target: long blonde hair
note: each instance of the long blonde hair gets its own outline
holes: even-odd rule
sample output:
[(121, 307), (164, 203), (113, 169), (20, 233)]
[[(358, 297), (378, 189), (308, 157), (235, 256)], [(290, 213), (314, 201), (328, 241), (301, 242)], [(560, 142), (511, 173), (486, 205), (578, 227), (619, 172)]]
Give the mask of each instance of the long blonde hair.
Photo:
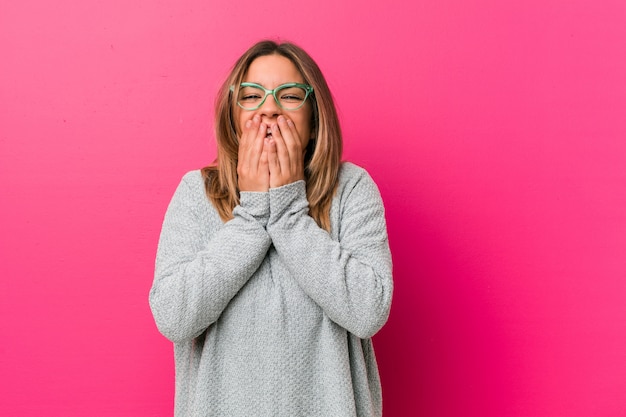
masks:
[(309, 215), (325, 230), (330, 231), (330, 210), (332, 199), (337, 187), (342, 151), (342, 137), (339, 121), (330, 90), (320, 69), (313, 59), (301, 48), (291, 43), (278, 43), (266, 39), (254, 45), (240, 57), (218, 92), (215, 108), (217, 157), (212, 164), (202, 169), (207, 194), (223, 221), (231, 220), (234, 207), (239, 203), (239, 193), (237, 176), (238, 142), (234, 117), (236, 105), (230, 87), (241, 83), (251, 63), (260, 56), (278, 54), (291, 60), (303, 77), (305, 83), (313, 86), (313, 92), (309, 99), (312, 105), (312, 125), (315, 135), (309, 142), (305, 155), (305, 176), (307, 197), (309, 204)]

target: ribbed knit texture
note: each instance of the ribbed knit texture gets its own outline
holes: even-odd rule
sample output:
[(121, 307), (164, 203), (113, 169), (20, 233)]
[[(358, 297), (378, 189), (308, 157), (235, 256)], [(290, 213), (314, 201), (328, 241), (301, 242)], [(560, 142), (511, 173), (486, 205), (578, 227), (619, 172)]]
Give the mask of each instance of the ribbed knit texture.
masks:
[(376, 185), (363, 169), (345, 162), (340, 169), (340, 183), (331, 208), (331, 234), (321, 229), (309, 215), (304, 180), (262, 193), (241, 192), (241, 204), (234, 209), (234, 218), (224, 224), (207, 198), (201, 172), (193, 171), (184, 176), (173, 197), (165, 216), (157, 253), (155, 278), (150, 294), (150, 304), (158, 329), (174, 343), (176, 374), (175, 417), (301, 417), (368, 417), (382, 415), (382, 401), (379, 375), (370, 337), (387, 321), (392, 295), (392, 269), (382, 201)]

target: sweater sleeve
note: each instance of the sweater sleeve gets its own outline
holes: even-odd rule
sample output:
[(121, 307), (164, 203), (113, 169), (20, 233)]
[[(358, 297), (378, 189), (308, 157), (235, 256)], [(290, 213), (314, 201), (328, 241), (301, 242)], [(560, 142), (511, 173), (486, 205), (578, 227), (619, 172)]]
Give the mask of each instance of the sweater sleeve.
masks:
[(233, 211), (234, 218), (226, 223), (207, 241), (206, 234), (208, 215), (206, 196), (202, 181), (188, 174), (179, 185), (168, 207), (163, 224), (157, 252), (154, 282), (149, 295), (150, 306), (157, 326), (163, 335), (175, 343), (196, 337), (217, 320), (230, 301), (244, 285), (261, 264), (271, 243), (265, 228), (269, 215), (269, 193), (241, 193), (241, 203)]
[(393, 284), (392, 279), (392, 267), (382, 201), (377, 187), (365, 171), (360, 171), (359, 176), (348, 183), (341, 196), (339, 223), (333, 226), (339, 229), (337, 242), (308, 215), (308, 206), (304, 180), (274, 189), (270, 189), (270, 215), (267, 230), (279, 255), (306, 294), (318, 304), (329, 318), (360, 338), (368, 338), (374, 335), (387, 320), (390, 308)]

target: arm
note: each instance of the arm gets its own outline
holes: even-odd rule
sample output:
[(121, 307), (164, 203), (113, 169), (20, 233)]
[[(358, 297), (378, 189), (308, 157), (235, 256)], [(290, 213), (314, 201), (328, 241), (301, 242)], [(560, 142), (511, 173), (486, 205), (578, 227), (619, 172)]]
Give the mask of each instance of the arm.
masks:
[(267, 229), (279, 255), (301, 287), (322, 309), (329, 318), (358, 337), (367, 338), (375, 334), (385, 322), (389, 313), (393, 286), (391, 257), (389, 249), (382, 201), (377, 187), (368, 175), (363, 171), (347, 185), (341, 197), (339, 224), (333, 224), (333, 228), (338, 228), (338, 241), (333, 240), (327, 232), (319, 227), (309, 215), (304, 181), (299, 181), (282, 187), (270, 189), (270, 217)]
[(269, 193), (241, 193), (241, 203), (233, 212), (234, 218), (223, 225), (208, 241), (202, 229), (209, 220), (203, 183), (189, 176), (183, 179), (176, 191), (166, 213), (158, 247), (154, 282), (150, 292), (150, 305), (158, 328), (166, 337), (175, 342), (196, 337), (217, 320), (230, 301), (259, 267), (265, 256), (271, 242), (264, 227), (269, 215)]

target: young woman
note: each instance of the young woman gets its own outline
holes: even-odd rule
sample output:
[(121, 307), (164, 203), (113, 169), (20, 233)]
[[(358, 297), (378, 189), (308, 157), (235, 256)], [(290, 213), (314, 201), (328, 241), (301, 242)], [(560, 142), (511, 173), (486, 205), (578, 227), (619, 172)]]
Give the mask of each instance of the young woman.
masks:
[(318, 66), (303, 50), (293, 44), (264, 41), (252, 46), (237, 62), (217, 96), (216, 111), (217, 160), (211, 166), (185, 174), (166, 212), (157, 253), (155, 277), (149, 301), (158, 329), (174, 343), (176, 372), (175, 416), (266, 416), (305, 417), (380, 416), (382, 405), (379, 375), (370, 338), (382, 327), (388, 317), (392, 293), (392, 269), (382, 201), (376, 185), (363, 169), (341, 160), (342, 143), (340, 127), (330, 91)]

